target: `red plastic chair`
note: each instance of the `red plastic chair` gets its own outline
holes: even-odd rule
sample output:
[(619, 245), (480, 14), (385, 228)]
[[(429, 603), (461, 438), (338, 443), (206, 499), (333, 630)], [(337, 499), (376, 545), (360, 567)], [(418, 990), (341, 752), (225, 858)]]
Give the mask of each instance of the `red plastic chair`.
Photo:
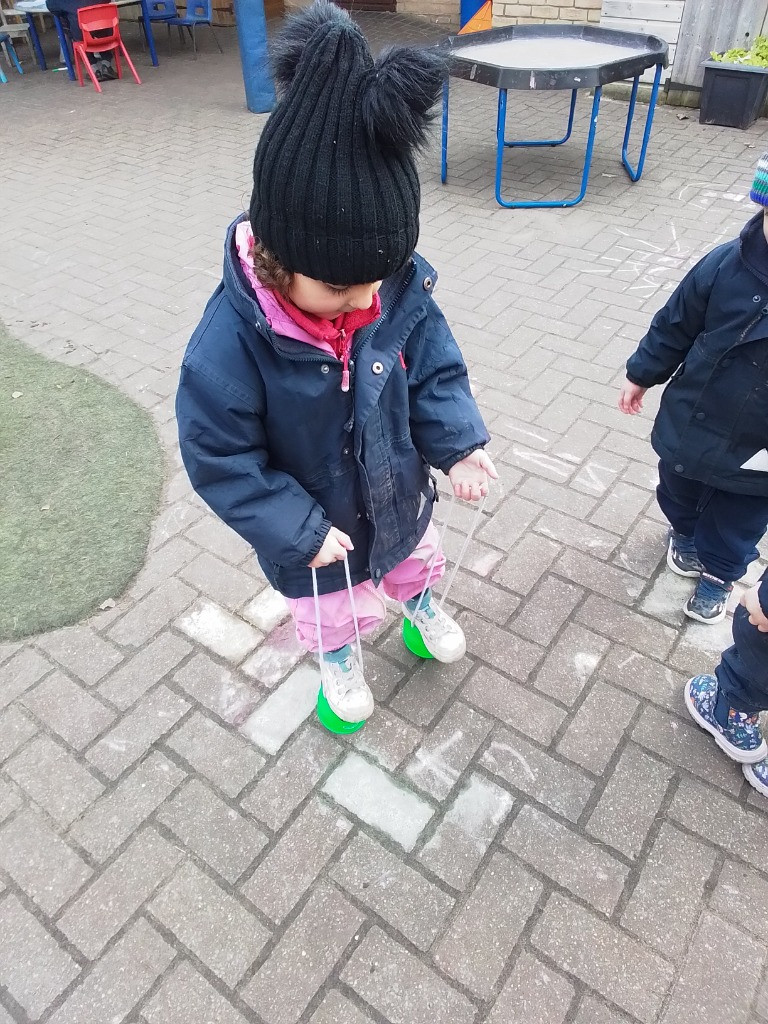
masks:
[(79, 84), (83, 86), (82, 66), (84, 67), (98, 92), (103, 92), (86, 54), (91, 53), (103, 53), (114, 51), (116, 69), (118, 78), (122, 78), (122, 70), (120, 58), (121, 51), (137, 83), (142, 84), (120, 36), (118, 10), (116, 4), (103, 4), (78, 9), (78, 21), (83, 37), (82, 41), (73, 41), (76, 70)]

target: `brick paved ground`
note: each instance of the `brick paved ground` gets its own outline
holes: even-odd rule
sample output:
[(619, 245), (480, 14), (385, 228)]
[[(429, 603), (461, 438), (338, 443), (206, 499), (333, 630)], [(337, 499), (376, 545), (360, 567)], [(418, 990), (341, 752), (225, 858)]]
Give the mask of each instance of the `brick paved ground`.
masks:
[[(395, 621), (367, 647), (367, 664), (380, 709), (361, 736), (348, 744), (323, 733), (311, 717), (317, 674), (292, 643), (279, 600), (266, 590), (249, 549), (207, 513), (189, 490), (175, 450), (172, 402), (181, 350), (217, 278), (224, 226), (246, 201), (251, 154), (262, 120), (244, 113), (233, 34), (226, 33), (223, 59), (208, 44), (197, 65), (178, 51), (155, 72), (140, 58), (145, 86), (109, 84), (100, 98), (57, 75), (32, 74), (3, 88), (3, 216), (0, 220), (0, 312), (14, 332), (38, 349), (111, 379), (151, 411), (168, 451), (168, 485), (146, 565), (130, 591), (90, 622), (0, 652), (0, 1020), (88, 1024), (295, 1024), (509, 1024), (675, 1024), (767, 1021), (768, 807), (686, 719), (680, 689), (687, 673), (710, 667), (729, 630), (684, 625), (678, 609), (687, 586), (663, 572), (661, 519), (653, 502), (649, 418), (623, 420), (614, 408), (620, 368), (661, 299), (702, 251), (736, 231), (750, 211), (745, 196), (764, 133), (708, 129), (661, 109), (646, 179), (631, 187), (617, 162), (624, 105), (605, 102), (589, 202), (570, 212), (509, 213), (491, 201), (493, 94), (469, 85), (456, 87), (449, 187), (440, 187), (434, 151), (425, 162), (423, 251), (441, 270), (439, 297), (464, 347), (503, 477), (452, 594), (468, 634), (470, 655), (453, 669), (418, 665), (401, 648)], [(577, 141), (570, 151), (514, 154), (515, 171), (528, 189), (551, 194), (573, 186), (580, 170)], [(512, 121), (522, 134), (555, 129), (563, 110), (556, 98), (515, 98)], [(387, 19), (369, 23), (381, 37), (414, 30)], [(469, 515), (448, 534), (454, 554)]]

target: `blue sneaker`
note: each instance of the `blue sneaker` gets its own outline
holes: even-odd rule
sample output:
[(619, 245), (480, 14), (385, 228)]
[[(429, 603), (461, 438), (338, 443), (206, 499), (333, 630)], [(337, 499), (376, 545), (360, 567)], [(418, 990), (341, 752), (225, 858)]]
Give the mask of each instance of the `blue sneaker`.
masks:
[(675, 574), (683, 577), (698, 578), (704, 570), (696, 551), (693, 537), (685, 536), (670, 528), (668, 536), (667, 565)]
[(764, 796), (768, 797), (768, 758), (754, 764), (743, 764), (742, 769), (745, 777), (749, 783), (753, 788)]
[(705, 624), (714, 624), (723, 621), (726, 616), (728, 600), (734, 586), (706, 572), (702, 572), (694, 593), (684, 607), (684, 612), (687, 617)]
[(759, 716), (737, 711), (733, 709), (729, 710), (727, 727), (723, 728), (717, 721), (714, 715), (718, 694), (718, 681), (713, 675), (697, 675), (687, 682), (684, 693), (686, 706), (691, 716), (697, 724), (711, 734), (722, 751), (733, 760), (743, 764), (755, 764), (768, 757), (768, 746), (763, 738), (759, 728)]

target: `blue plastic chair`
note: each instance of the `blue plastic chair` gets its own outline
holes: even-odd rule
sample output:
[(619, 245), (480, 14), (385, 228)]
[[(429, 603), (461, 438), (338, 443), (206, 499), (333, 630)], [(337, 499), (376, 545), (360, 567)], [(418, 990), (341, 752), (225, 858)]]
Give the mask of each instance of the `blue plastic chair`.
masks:
[[(149, 18), (150, 22), (166, 22), (173, 18), (178, 17), (178, 11), (175, 0), (148, 0), (149, 13)], [(139, 19), (142, 30), (142, 43), (145, 49), (148, 40), (144, 17), (140, 14)]]
[[(10, 35), (3, 32), (0, 36), (0, 50), (4, 45), (9, 60), (15, 67), (19, 74), (23, 74), (23, 70), (12, 42)], [(8, 79), (0, 65), (0, 83), (7, 84)]]
[(206, 24), (210, 28), (219, 51), (223, 52), (212, 26), (212, 0), (188, 0), (185, 15), (174, 17), (167, 20), (170, 37), (170, 27), (174, 25), (178, 26), (180, 37), (183, 42), (183, 28), (186, 28), (192, 40), (195, 59), (197, 58), (197, 52), (195, 30), (197, 25)]

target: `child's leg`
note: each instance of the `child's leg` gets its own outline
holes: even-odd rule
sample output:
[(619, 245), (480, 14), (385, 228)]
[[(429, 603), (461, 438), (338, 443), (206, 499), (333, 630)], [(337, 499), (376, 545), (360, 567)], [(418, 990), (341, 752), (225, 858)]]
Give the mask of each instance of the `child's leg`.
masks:
[(749, 564), (758, 557), (757, 545), (765, 533), (768, 526), (768, 498), (714, 490), (702, 510), (695, 528), (696, 550), (706, 572), (728, 583), (741, 579)]
[[(351, 602), (347, 590), (321, 595), (319, 599), (323, 648), (325, 652), (333, 652), (355, 642), (356, 637)], [(375, 630), (386, 618), (386, 604), (370, 580), (354, 587), (353, 592), (360, 635), (365, 635)], [(297, 599), (289, 599), (287, 603), (295, 624), (297, 639), (308, 651), (319, 652), (314, 597), (305, 597)]]
[[(387, 596), (402, 603), (419, 597), (429, 574), (430, 587), (444, 576), (446, 560), (442, 551), (438, 551), (439, 541), (439, 531), (431, 522), (424, 536), (415, 550), (407, 558), (383, 578), (382, 587)], [(437, 551), (437, 556), (431, 574), (430, 566)]]
[(700, 512), (699, 507), (707, 488), (700, 482), (687, 479), (675, 473), (672, 467), (660, 460), (659, 465), (659, 483), (657, 489), (657, 502), (674, 531), (683, 537), (692, 538), (695, 532)]

